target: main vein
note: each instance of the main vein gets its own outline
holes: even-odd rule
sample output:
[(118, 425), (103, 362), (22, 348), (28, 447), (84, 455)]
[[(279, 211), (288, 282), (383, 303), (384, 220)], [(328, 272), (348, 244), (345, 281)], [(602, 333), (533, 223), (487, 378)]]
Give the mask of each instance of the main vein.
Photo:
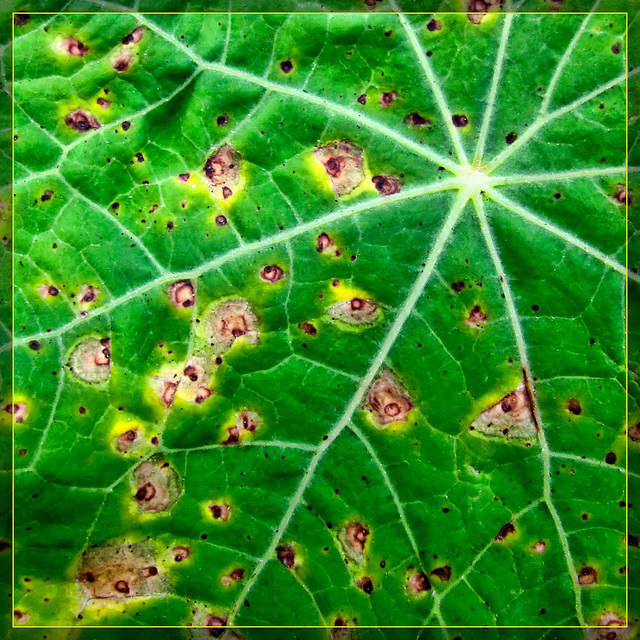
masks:
[(303, 498), (305, 492), (312, 480), (319, 464), (327, 451), (349, 423), (356, 410), (360, 405), (364, 396), (401, 332), (408, 318), (422, 294), (442, 252), (450, 239), (453, 230), (468, 199), (467, 192), (460, 192), (457, 197), (428, 255), (423, 269), (411, 288), (409, 294), (389, 330), (376, 355), (342, 415), (318, 447), (307, 468), (264, 554), (240, 593), (230, 613), (228, 624), (232, 624), (240, 606), (258, 579), (266, 565), (274, 556), (277, 547)]
[(512, 328), (521, 364), (524, 370), (532, 391), (531, 396), (532, 408), (538, 428), (538, 438), (541, 450), (541, 456), (543, 471), (543, 494), (545, 502), (554, 522), (572, 582), (577, 616), (581, 626), (585, 625), (579, 585), (566, 534), (558, 512), (552, 500), (551, 489), (551, 458), (549, 446), (547, 442), (535, 391), (532, 387), (533, 383), (533, 378), (526, 345), (512, 291), (489, 225), (485, 214), (483, 200), (478, 193), (473, 199), (480, 227), (500, 282)]

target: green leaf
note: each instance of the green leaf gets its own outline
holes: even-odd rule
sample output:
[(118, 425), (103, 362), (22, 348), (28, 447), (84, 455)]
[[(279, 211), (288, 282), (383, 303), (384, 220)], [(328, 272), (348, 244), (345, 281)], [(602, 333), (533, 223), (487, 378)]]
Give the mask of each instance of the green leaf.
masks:
[(625, 247), (625, 15), (490, 15), (463, 15), (34, 15), (15, 41), (15, 554), (17, 623), (27, 625), (335, 625), (609, 625), (625, 619)]

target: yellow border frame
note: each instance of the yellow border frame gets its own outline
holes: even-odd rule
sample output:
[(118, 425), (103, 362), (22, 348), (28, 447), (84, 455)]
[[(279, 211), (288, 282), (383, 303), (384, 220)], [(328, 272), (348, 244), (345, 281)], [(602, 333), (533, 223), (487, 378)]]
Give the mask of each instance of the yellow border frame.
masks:
[[(510, 13), (517, 15), (625, 15), (625, 95), (626, 99), (625, 110), (625, 183), (627, 196), (625, 208), (626, 227), (625, 258), (625, 392), (626, 406), (625, 429), (625, 540), (626, 573), (625, 600), (625, 626), (600, 626), (560, 625), (556, 626), (534, 625), (460, 625), (456, 626), (444, 625), (377, 625), (358, 625), (355, 629), (563, 629), (629, 629), (629, 546), (626, 542), (629, 534), (629, 439), (626, 435), (629, 427), (629, 264), (629, 63), (629, 12), (568, 11), (556, 12), (539, 12), (499, 11), (493, 15)], [(13, 405), (15, 394), (15, 363), (13, 338), (15, 331), (14, 305), (15, 301), (15, 214), (14, 186), (15, 170), (14, 162), (15, 100), (14, 91), (15, 61), (14, 57), (15, 15), (27, 12), (31, 15), (246, 15), (395, 15), (399, 12), (377, 11), (372, 12), (362, 11), (310, 11), (304, 12), (268, 11), (186, 12), (170, 11), (118, 12), (114, 11), (92, 12), (23, 11), (12, 11), (11, 99), (12, 103), (11, 152), (11, 182), (12, 274), (11, 370), (11, 399)], [(15, 420), (12, 412), (11, 524), (12, 534), (11, 583), (12, 629), (136, 629), (141, 631), (147, 629), (211, 629), (203, 625), (127, 625), (123, 626), (107, 625), (58, 625), (54, 626), (34, 625), (16, 625), (13, 613), (15, 608)], [(334, 625), (280, 625), (276, 626), (254, 625), (232, 625), (223, 629), (343, 629)], [(469, 12), (453, 11), (402, 11), (403, 15), (468, 15)]]

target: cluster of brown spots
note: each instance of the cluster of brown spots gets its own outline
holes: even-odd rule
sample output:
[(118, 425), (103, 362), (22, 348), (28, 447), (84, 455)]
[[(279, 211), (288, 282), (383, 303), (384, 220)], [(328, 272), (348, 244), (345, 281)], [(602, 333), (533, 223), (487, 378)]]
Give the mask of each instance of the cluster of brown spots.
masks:
[(333, 247), (334, 243), (331, 239), (328, 234), (323, 232), (318, 237), (316, 243), (316, 248), (318, 252), (323, 253), (329, 250)]
[(304, 331), (306, 335), (312, 335), (312, 336), (317, 334), (317, 329), (312, 323), (308, 322), (302, 322), (298, 324), (298, 327)]
[(293, 64), (290, 60), (286, 60), (281, 62), (280, 65), (282, 72), (286, 74), (290, 73), (293, 69)]
[(330, 180), (333, 191), (336, 195), (341, 196), (349, 194), (360, 185), (364, 178), (363, 149), (348, 140), (342, 140), (318, 147), (314, 152), (314, 157), (323, 165)]
[(252, 344), (258, 344), (258, 319), (252, 310), (248, 301), (239, 299), (226, 301), (217, 304), (206, 319), (206, 326), (210, 343), (219, 353), (228, 350), (238, 338), (242, 338)]
[(578, 574), (577, 579), (579, 585), (584, 586), (595, 584), (597, 581), (597, 573), (595, 569), (589, 566), (585, 566), (580, 569)]
[(109, 338), (104, 338), (100, 339), (91, 337), (80, 342), (71, 353), (68, 363), (68, 367), (78, 379), (89, 384), (104, 382), (109, 378), (111, 363), (111, 347)]
[(432, 18), (427, 24), (426, 26), (428, 31), (432, 32), (441, 30), (442, 29), (442, 25), (440, 21), (439, 21), (434, 18)]
[(470, 429), (479, 431), (485, 435), (506, 438), (529, 438), (537, 436), (537, 430), (533, 414), (531, 402), (526, 386), (523, 384), (514, 391), (506, 395), (497, 403), (482, 412), (478, 418), (471, 424)]
[(511, 132), (506, 135), (505, 140), (508, 145), (513, 144), (516, 140), (518, 136), (515, 132)]
[(131, 429), (120, 435), (116, 440), (116, 446), (117, 450), (121, 452), (125, 452), (131, 450), (140, 440), (140, 434), (139, 430), (135, 429)]
[(276, 550), (276, 555), (278, 560), (286, 567), (293, 570), (296, 566), (296, 558), (295, 549), (290, 545), (280, 545)]
[(503, 0), (469, 0), (467, 11), (470, 12), (467, 14), (468, 20), (474, 24), (479, 25), (483, 20), (485, 18), (490, 7), (494, 5), (498, 5), (502, 4)]
[(362, 564), (364, 560), (366, 541), (370, 533), (370, 529), (365, 525), (359, 522), (351, 522), (342, 528), (338, 533), (338, 539), (346, 556), (357, 564)]
[(377, 175), (372, 178), (372, 181), (380, 195), (387, 196), (395, 194), (399, 192), (401, 188), (401, 184), (397, 177), (391, 175), (387, 176)]
[(416, 571), (410, 574), (408, 580), (408, 587), (412, 594), (417, 595), (427, 592), (431, 589), (431, 585), (427, 575), (423, 572)]
[(428, 119), (416, 112), (413, 112), (406, 116), (404, 120), (404, 124), (410, 125), (414, 127), (421, 127), (428, 126), (432, 123)]
[(472, 327), (481, 329), (486, 324), (488, 319), (488, 315), (483, 311), (480, 305), (474, 305), (470, 311), (467, 318), (465, 319), (465, 323)]
[(144, 27), (140, 26), (133, 30), (133, 31), (122, 39), (122, 44), (127, 45), (135, 44), (141, 41), (144, 35)]
[(576, 399), (572, 398), (568, 400), (566, 407), (569, 412), (574, 415), (580, 415), (582, 412), (581, 403)]
[(204, 372), (202, 368), (197, 364), (187, 364), (183, 371), (183, 375), (188, 378), (188, 380), (192, 382), (196, 382), (203, 376)]
[(371, 300), (356, 297), (349, 300), (337, 303), (328, 307), (328, 315), (333, 319), (351, 326), (361, 326), (372, 325), (379, 319), (380, 311), (378, 304)]
[(629, 439), (630, 439), (634, 442), (640, 442), (640, 422), (639, 422), (629, 427), (628, 434)]
[(133, 483), (135, 490), (134, 499), (142, 512), (162, 512), (167, 510), (177, 501), (180, 491), (180, 486), (178, 474), (161, 456), (155, 454), (152, 458), (139, 464), (133, 472)]
[(625, 184), (616, 184), (616, 192), (614, 197), (615, 203), (622, 205), (631, 204), (631, 199), (628, 195)]
[(254, 432), (257, 428), (260, 422), (260, 416), (255, 412), (244, 410), (236, 414), (235, 426), (242, 432)]
[(13, 418), (16, 423), (23, 423), (26, 418), (28, 414), (28, 409), (25, 403), (17, 402), (18, 403), (8, 404), (3, 407), (5, 412), (13, 415)]
[(283, 269), (276, 265), (265, 265), (261, 270), (259, 276), (262, 281), (269, 283), (274, 283), (284, 278), (285, 273), (284, 273)]
[(227, 617), (211, 615), (207, 618), (205, 622), (205, 626), (209, 628), (208, 634), (212, 637), (216, 638), (221, 637), (224, 632), (224, 629), (227, 625)]
[(99, 97), (96, 101), (97, 104), (104, 109), (106, 109), (110, 107), (111, 106), (111, 102), (103, 97)]
[(463, 128), (467, 126), (468, 122), (468, 118), (464, 115), (460, 114), (456, 114), (452, 115), (452, 121), (454, 125), (455, 126), (459, 128)]
[(160, 590), (164, 582), (155, 564), (152, 547), (145, 543), (115, 545), (114, 546), (96, 547), (83, 552), (76, 579), (89, 598), (104, 599), (152, 595)]
[(379, 375), (372, 384), (367, 392), (364, 408), (370, 411), (375, 422), (382, 427), (392, 423), (406, 421), (408, 414), (413, 407), (411, 398), (393, 373), (386, 369), (381, 371)]
[(510, 535), (515, 534), (515, 528), (513, 523), (509, 522), (502, 526), (499, 530), (494, 539), (494, 540), (499, 541), (503, 541)]
[(115, 71), (119, 73), (125, 72), (129, 69), (133, 59), (132, 52), (126, 51), (122, 53), (113, 61), (112, 66)]
[(79, 40), (74, 37), (68, 37), (62, 44), (63, 50), (72, 55), (78, 57), (83, 57), (90, 49)]
[(174, 562), (178, 562), (178, 563), (182, 562), (187, 559), (190, 555), (190, 549), (185, 546), (177, 546), (172, 549), (172, 555)]
[(372, 580), (369, 576), (365, 576), (356, 581), (356, 586), (369, 596), (373, 591), (373, 584)]
[(174, 283), (169, 287), (168, 295), (171, 302), (176, 308), (187, 308), (193, 306), (195, 303), (195, 289), (193, 283), (188, 280), (182, 280)]
[(445, 582), (450, 580), (451, 575), (452, 571), (451, 567), (447, 565), (448, 566), (438, 567), (431, 571), (431, 575), (438, 577), (441, 581)]
[(224, 144), (212, 155), (208, 158), (204, 166), (204, 173), (210, 184), (211, 191), (218, 197), (229, 198), (232, 194), (232, 188), (236, 186), (240, 180), (240, 173), (242, 158), (238, 151), (228, 144)]
[(212, 515), (215, 520), (228, 521), (231, 511), (231, 506), (224, 503), (211, 503), (208, 507)]
[(45, 202), (51, 200), (51, 199), (54, 194), (55, 193), (51, 190), (45, 190), (40, 198), (41, 202)]
[(85, 132), (94, 129), (99, 129), (101, 125), (98, 120), (83, 110), (81, 109), (76, 109), (68, 114), (65, 118), (65, 124), (71, 128), (79, 132)]

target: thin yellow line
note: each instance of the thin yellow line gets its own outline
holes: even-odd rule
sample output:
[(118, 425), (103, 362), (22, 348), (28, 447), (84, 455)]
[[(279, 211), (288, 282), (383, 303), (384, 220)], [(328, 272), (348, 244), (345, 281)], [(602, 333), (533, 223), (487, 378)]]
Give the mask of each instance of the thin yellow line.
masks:
[[(453, 626), (435, 625), (398, 625), (394, 626), (388, 625), (359, 625), (354, 629), (489, 629), (585, 629), (585, 627), (578, 625), (545, 626), (541, 625), (516, 625), (512, 626), (498, 625), (491, 626), (485, 625), (457, 625)], [(16, 627), (14, 624), (14, 628), (27, 629), (73, 629), (77, 630), (86, 629), (204, 629), (212, 630), (212, 626), (194, 625), (185, 626), (171, 625), (138, 625), (116, 626), (112, 625), (84, 626), (73, 625), (55, 626), (30, 625)], [(234, 630), (249, 629), (344, 629), (344, 627), (313, 625), (304, 626), (294, 625), (276, 625), (272, 626), (250, 625), (230, 625), (224, 629)], [(619, 629), (627, 627), (617, 626), (589, 625), (589, 629)]]
[(629, 161), (629, 53), (628, 49), (629, 37), (629, 15), (627, 11), (626, 16), (625, 35), (626, 55), (625, 59), (626, 75), (626, 107), (625, 114), (626, 136), (626, 149), (625, 158), (626, 164), (625, 187), (626, 198), (625, 207), (626, 217), (625, 224), (626, 232), (625, 255), (625, 277), (626, 281), (625, 294), (625, 364), (626, 392), (625, 396), (626, 406), (625, 452), (625, 467), (626, 471), (625, 486), (625, 565), (626, 569), (625, 580), (625, 625), (629, 626), (629, 546), (628, 542), (629, 534), (629, 439), (628, 435), (629, 427), (629, 413), (630, 409), (629, 396), (629, 200), (629, 173), (628, 169)]
[(9, 209), (11, 217), (11, 276), (12, 290), (11, 297), (12, 301), (11, 310), (11, 401), (12, 405), (11, 420), (11, 440), (12, 444), (11, 459), (11, 593), (12, 608), (11, 613), (12, 627), (15, 623), (13, 612), (15, 608), (15, 411), (13, 407), (15, 403), (15, 359), (14, 355), (15, 315), (15, 207), (14, 197), (15, 167), (14, 159), (15, 155), (15, 99), (14, 95), (15, 61), (14, 41), (15, 37), (15, 20), (12, 19), (12, 45), (11, 78), (12, 117), (11, 140), (12, 155), (11, 170), (11, 188)]
[[(333, 12), (329, 11), (303, 12), (291, 11), (287, 12), (251, 11), (199, 12), (146, 11), (134, 12), (117, 12), (113, 11), (95, 12), (44, 12), (30, 11), (28, 15), (230, 15), (351, 15), (364, 15), (368, 16), (383, 15), (398, 15), (398, 12), (378, 11), (374, 12), (360, 11), (341, 11)], [(552, 13), (537, 11), (539, 12), (502, 12), (502, 14), (509, 13), (515, 15), (536, 15), (555, 16), (578, 15), (628, 15), (628, 13), (611, 11), (601, 12), (570, 12)], [(432, 11), (401, 11), (405, 15), (468, 15), (470, 12)], [(489, 15), (498, 15), (496, 12)]]

